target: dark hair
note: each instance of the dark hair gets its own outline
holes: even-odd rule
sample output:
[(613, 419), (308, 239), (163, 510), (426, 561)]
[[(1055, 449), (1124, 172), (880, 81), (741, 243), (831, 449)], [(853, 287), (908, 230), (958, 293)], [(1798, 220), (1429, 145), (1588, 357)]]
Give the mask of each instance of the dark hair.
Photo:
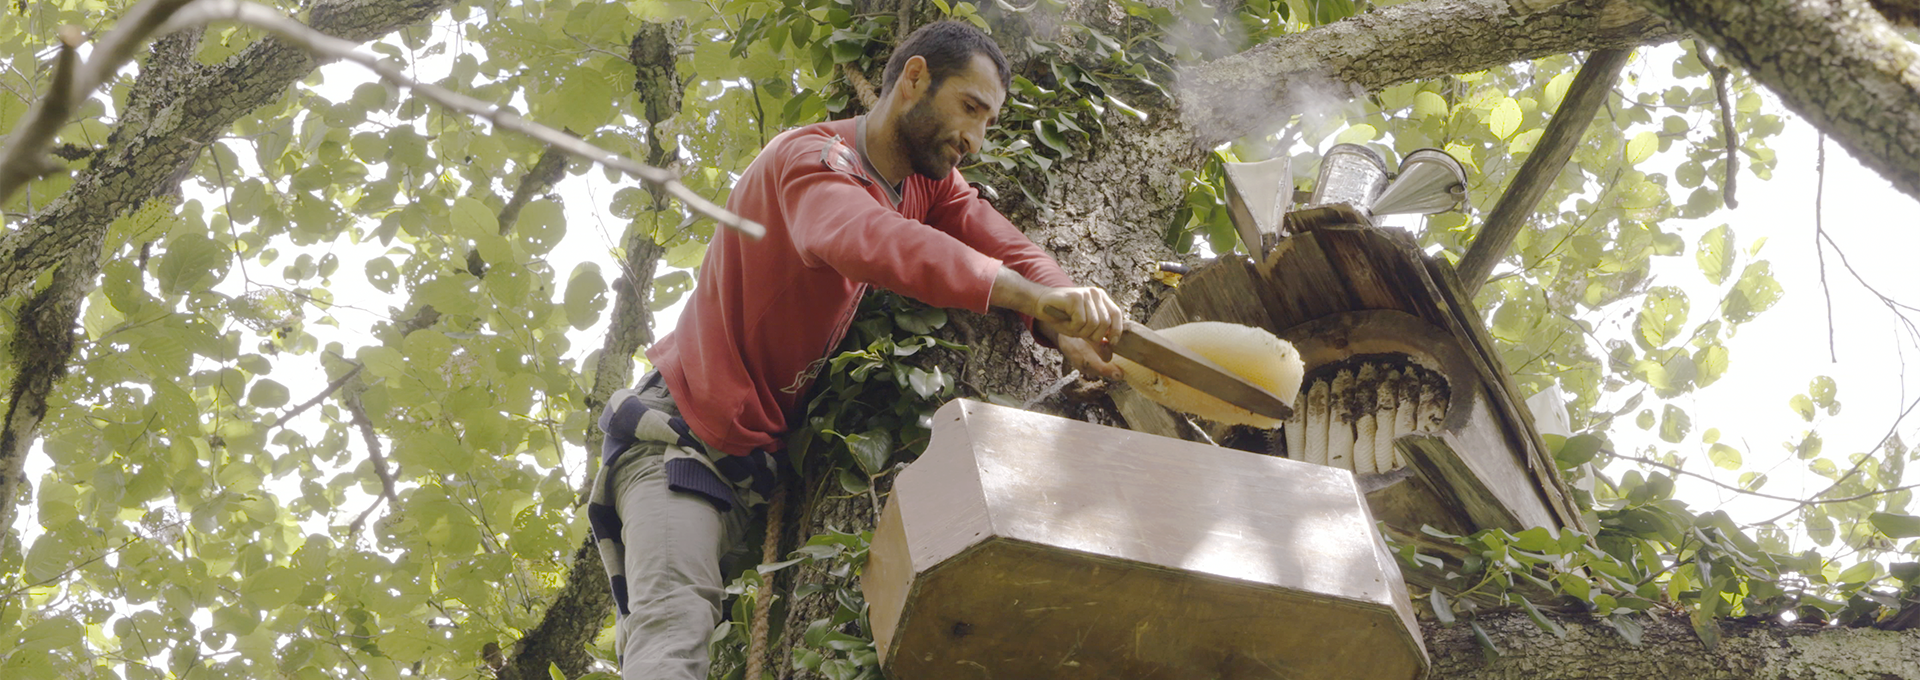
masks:
[(937, 90), (947, 77), (969, 68), (975, 54), (986, 54), (995, 65), (1003, 91), (1010, 86), (1011, 73), (1007, 60), (997, 44), (983, 32), (965, 21), (945, 20), (923, 26), (912, 33), (896, 48), (889, 60), (883, 73), (881, 89), (882, 95), (891, 90), (908, 59), (920, 55), (927, 63), (931, 77), (930, 90)]

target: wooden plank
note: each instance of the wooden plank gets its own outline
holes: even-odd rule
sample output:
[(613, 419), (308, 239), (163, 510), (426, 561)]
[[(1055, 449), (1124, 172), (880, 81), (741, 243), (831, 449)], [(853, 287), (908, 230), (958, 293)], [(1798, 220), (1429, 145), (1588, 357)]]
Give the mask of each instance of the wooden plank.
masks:
[(1267, 308), (1262, 304), (1257, 288), (1258, 277), (1250, 260), (1231, 254), (1219, 258), (1213, 263), (1186, 276), (1173, 297), (1177, 298), (1186, 321), (1220, 321), (1268, 329), (1271, 323)]
[(1356, 310), (1359, 306), (1352, 293), (1328, 260), (1315, 234), (1307, 233), (1287, 239), (1273, 249), (1256, 270), (1265, 285), (1257, 287), (1272, 319), (1272, 330), (1280, 330), (1334, 313)]
[(1179, 291), (1175, 290), (1163, 297), (1162, 301), (1147, 319), (1146, 324), (1150, 328), (1163, 329), (1186, 323), (1191, 320), (1185, 311)]
[(1314, 235), (1321, 243), (1335, 271), (1340, 275), (1354, 295), (1359, 309), (1413, 311), (1413, 306), (1403, 300), (1402, 288), (1383, 274), (1382, 269), (1407, 266), (1412, 263), (1393, 261), (1390, 254), (1387, 258), (1378, 257), (1382, 249), (1374, 249), (1375, 229), (1364, 227), (1329, 227), (1317, 230)]
[(1167, 409), (1123, 383), (1113, 387), (1107, 392), (1131, 430), (1170, 438), (1183, 439), (1179, 426), (1173, 414)]
[(1559, 520), (1559, 525), (1585, 530), (1584, 520), (1572, 504), (1564, 482), (1546, 451), (1544, 442), (1533, 428), (1532, 418), (1518, 398), (1518, 393), (1498, 358), (1493, 340), (1485, 329), (1477, 311), (1461, 291), (1449, 265), (1429, 259), (1426, 280), (1434, 297), (1451, 310), (1449, 327), (1458, 335), (1477, 365), (1505, 427), (1511, 449), (1534, 479), (1534, 491)]
[[(1396, 445), (1418, 472), (1419, 477), (1434, 486), (1440, 495), (1455, 504), (1453, 509), (1466, 516), (1475, 529), (1500, 528), (1514, 533), (1530, 527), (1488, 487), (1482, 484), (1466, 461), (1476, 458), (1472, 448), (1456, 452), (1444, 432), (1436, 435), (1409, 435), (1396, 441)], [(1490, 450), (1504, 455), (1503, 447)]]

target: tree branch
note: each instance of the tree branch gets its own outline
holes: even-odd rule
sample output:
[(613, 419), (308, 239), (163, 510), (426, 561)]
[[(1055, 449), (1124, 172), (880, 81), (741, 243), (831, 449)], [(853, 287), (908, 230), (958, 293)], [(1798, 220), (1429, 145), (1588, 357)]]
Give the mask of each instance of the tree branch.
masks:
[(1283, 125), (1290, 116), (1406, 81), (1476, 71), (1555, 54), (1664, 43), (1678, 37), (1677, 30), (1624, 0), (1429, 0), (1386, 7), (1301, 33), (1279, 37), (1240, 53), (1183, 72), (1177, 89), (1182, 117), (1204, 148)]
[(1920, 400), (1915, 400), (1902, 411), (1876, 446), (1861, 457), (1844, 473), (1835, 479), (1827, 488), (1800, 501), (1792, 508), (1771, 518), (1748, 526), (1771, 524), (1808, 506), (1825, 502), (1819, 499), (1835, 490), (1844, 482), (1860, 471), (1867, 462), (1897, 436), (1899, 426), (1920, 404)]
[(1735, 191), (1739, 162), (1738, 151), (1739, 147), (1738, 134), (1734, 125), (1734, 110), (1729, 98), (1729, 68), (1714, 64), (1696, 39), (1696, 55), (1711, 76), (1719, 108), (1721, 125), (1726, 151), (1726, 168), (1723, 179), (1723, 201), (1728, 208), (1738, 208)]
[(1563, 638), (1542, 630), (1523, 612), (1482, 613), (1474, 618), (1499, 650), (1499, 655), (1486, 654), (1468, 625), (1445, 626), (1423, 621), (1425, 642), (1433, 664), (1432, 680), (1571, 680), (1577, 678), (1641, 679), (1690, 678), (1740, 678), (1756, 680), (1821, 677), (1852, 678), (1914, 678), (1920, 671), (1920, 631), (1893, 631), (1833, 627), (1819, 624), (1783, 624), (1776, 621), (1716, 620), (1722, 640), (1712, 651), (1704, 648), (1685, 615), (1659, 613), (1632, 616), (1632, 621), (1645, 627), (1637, 643), (1628, 642), (1601, 618), (1547, 614), (1567, 631)]
[[(587, 536), (575, 554), (566, 581), (538, 622), (514, 644), (512, 655), (498, 673), (499, 680), (527, 680), (547, 677), (549, 666), (557, 666), (571, 677), (584, 673), (593, 660), (584, 650), (601, 629), (600, 623), (615, 604), (593, 536)], [(654, 240), (660, 218), (669, 207), (666, 192), (653, 185), (652, 217), (655, 229), (630, 228), (624, 243), (626, 258), (621, 264), (622, 277), (614, 285), (613, 318), (593, 369), (593, 383), (585, 404), (590, 413), (599, 411), (613, 392), (632, 383), (633, 354), (653, 341), (649, 306), (653, 274), (664, 249)], [(642, 100), (647, 121), (649, 163), (664, 165), (670, 157), (658, 138), (661, 123), (679, 113), (683, 82), (677, 71), (677, 57), (671, 48), (683, 30), (680, 22), (641, 24), (628, 49), (636, 71), (636, 95)], [(587, 433), (588, 466), (587, 485), (592, 483), (604, 434), (590, 427)], [(584, 487), (579, 492), (579, 503), (585, 503), (588, 495)]]
[(477, 99), (430, 83), (421, 83), (370, 55), (357, 52), (355, 43), (331, 37), (267, 7), (243, 0), (198, 0), (177, 13), (162, 30), (182, 28), (221, 19), (239, 22), (274, 34), (321, 57), (352, 62), (366, 68), (384, 80), (460, 112), (487, 120), (497, 127), (526, 135), (567, 153), (620, 170), (652, 186), (660, 187), (691, 211), (706, 217), (755, 240), (765, 235), (765, 228), (712, 202), (682, 185), (672, 172), (628, 159), (555, 129), (525, 119), (511, 110), (491, 106)]
[(1561, 173), (1584, 133), (1612, 91), (1613, 84), (1631, 55), (1631, 48), (1610, 48), (1594, 52), (1580, 70), (1533, 151), (1529, 155), (1469, 246), (1456, 270), (1460, 282), (1469, 298), (1476, 294), (1496, 262), (1504, 257), (1508, 249), (1537, 207), (1539, 202)]
[[(522, 178), (514, 193), (498, 214), (498, 234), (504, 237), (510, 235), (524, 206), (531, 201), (534, 196), (547, 192), (562, 178), (569, 158), (565, 152), (550, 145)], [(483, 277), (487, 266), (477, 248), (468, 252), (467, 270), (476, 277)]]
[(349, 372), (330, 383), (318, 394), (277, 418), (268, 428), (270, 430), (282, 427), (286, 422), (323, 401), (328, 396), (337, 391), (360, 372), (365, 366), (356, 364)]
[(1692, 32), (1774, 92), (1787, 107), (1836, 139), (1846, 150), (1908, 195), (1920, 198), (1920, 73), (1914, 67), (1920, 56), (1865, 0), (1634, 0)]
[(0, 203), (7, 202), (15, 192), (33, 179), (47, 175), (59, 169), (57, 165), (47, 160), (44, 155), (75, 107), (73, 84), (79, 65), (77, 48), (85, 41), (78, 27), (66, 26), (60, 30), (61, 43), (53, 68), (52, 82), (48, 93), (36, 103), (23, 122), (14, 131), (0, 152)]
[(1912, 27), (1920, 26), (1920, 0), (1869, 0), (1871, 6), (1891, 23)]

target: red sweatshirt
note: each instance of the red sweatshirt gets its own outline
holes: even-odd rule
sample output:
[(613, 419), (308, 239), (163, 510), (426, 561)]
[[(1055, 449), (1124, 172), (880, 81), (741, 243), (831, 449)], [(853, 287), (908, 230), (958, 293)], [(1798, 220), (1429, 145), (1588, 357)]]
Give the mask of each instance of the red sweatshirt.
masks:
[(879, 177), (869, 174), (858, 158), (857, 119), (823, 123), (788, 131), (773, 139), (742, 175), (726, 207), (767, 227), (767, 236), (755, 243), (730, 230), (717, 230), (675, 330), (647, 350), (694, 434), (708, 445), (737, 457), (758, 449), (777, 451), (819, 366), (846, 334), (866, 284), (881, 286), (935, 306), (986, 312), (993, 281), (1002, 263), (1036, 283), (1057, 287), (1075, 285), (1059, 266), (973, 190), (957, 171), (938, 181), (914, 173), (904, 181), (900, 206), (893, 207)]

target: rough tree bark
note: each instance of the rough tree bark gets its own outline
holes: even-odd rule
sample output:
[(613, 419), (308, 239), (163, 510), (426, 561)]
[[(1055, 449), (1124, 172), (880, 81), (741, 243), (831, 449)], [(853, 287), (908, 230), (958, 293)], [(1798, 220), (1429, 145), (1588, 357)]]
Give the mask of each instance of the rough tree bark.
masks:
[[(49, 394), (71, 357), (72, 333), (81, 300), (96, 286), (103, 239), (112, 221), (158, 195), (175, 193), (186, 169), (208, 143), (220, 137), (236, 120), (282, 95), (286, 88), (319, 66), (304, 50), (275, 38), (263, 39), (218, 65), (205, 66), (192, 59), (198, 31), (159, 42), (135, 83), (129, 101), (152, 103), (148, 106), (130, 106), (111, 137), (69, 189), (20, 226), (0, 237), (0, 301), (23, 292), (41, 273), (60, 267), (56, 282), (66, 287), (38, 292), (34, 311), (41, 316), (17, 329), (15, 383), (9, 391), (4, 428), (0, 433), (0, 529), (10, 529), (26, 454), (37, 434)], [(313, 5), (307, 23), (323, 32), (358, 43), (422, 22), (446, 8), (449, 0), (337, 0)]]
[[(1910, 196), (1920, 197), (1920, 56), (1866, 0), (1635, 0), (1699, 36), (1779, 96), (1789, 108), (1832, 137), (1850, 153)], [(1878, 4), (1902, 20), (1912, 21), (1915, 3), (1884, 0)]]
[(1555, 617), (1568, 633), (1563, 639), (1541, 630), (1525, 615), (1517, 612), (1477, 618), (1500, 653), (1491, 659), (1465, 623), (1443, 628), (1429, 622), (1423, 633), (1433, 665), (1432, 680), (1626, 680), (1630, 679), (1779, 680), (1886, 680), (1920, 678), (1920, 631), (1892, 631), (1730, 621), (1720, 622), (1722, 639), (1716, 649), (1706, 649), (1683, 616), (1637, 620), (1648, 624), (1639, 646), (1629, 643), (1607, 625), (1578, 618)]
[(1286, 122), (1274, 118), (1320, 107), (1327, 100), (1343, 101), (1407, 81), (1485, 69), (1555, 54), (1664, 43), (1679, 37), (1671, 26), (1623, 0), (1431, 0), (1396, 5), (1305, 32), (1274, 39), (1241, 53), (1209, 62), (1185, 73), (1179, 89), (1183, 116), (1200, 141), (1210, 146)]

